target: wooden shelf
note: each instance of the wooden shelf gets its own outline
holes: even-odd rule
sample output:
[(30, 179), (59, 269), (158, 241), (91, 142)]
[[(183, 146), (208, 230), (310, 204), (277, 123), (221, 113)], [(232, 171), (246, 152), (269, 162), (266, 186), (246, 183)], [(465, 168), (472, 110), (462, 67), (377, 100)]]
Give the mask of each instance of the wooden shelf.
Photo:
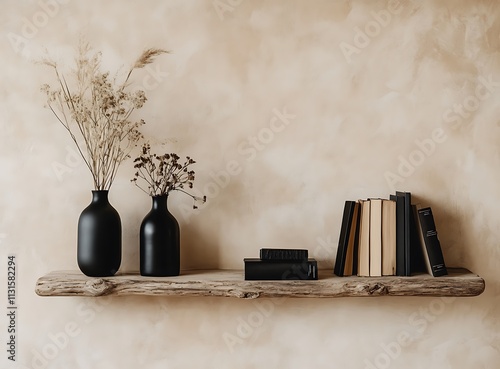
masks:
[(112, 295), (119, 296), (130, 295), (181, 296), (202, 297), (206, 296), (229, 297), (248, 299), (263, 297), (327, 298), (342, 297), (401, 296), (446, 296), (463, 297), (480, 295), (485, 290), (485, 283), (482, 278), (463, 268), (448, 268), (449, 275), (435, 278), (428, 274), (424, 274), (408, 277), (338, 277), (333, 275), (331, 270), (322, 270), (319, 274), (319, 280), (309, 281), (245, 281), (243, 270), (208, 270), (184, 271), (179, 277), (144, 277), (137, 274), (118, 274), (112, 277), (88, 277), (77, 271), (56, 271), (39, 278), (36, 285), (36, 293), (40, 296), (85, 296), (94, 297)]

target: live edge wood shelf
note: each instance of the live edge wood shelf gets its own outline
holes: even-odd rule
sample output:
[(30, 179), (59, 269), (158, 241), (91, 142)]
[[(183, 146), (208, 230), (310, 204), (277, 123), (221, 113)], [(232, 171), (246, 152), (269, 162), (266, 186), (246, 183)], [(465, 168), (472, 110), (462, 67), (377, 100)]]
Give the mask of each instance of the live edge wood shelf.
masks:
[(485, 281), (480, 277), (463, 268), (448, 268), (449, 275), (435, 278), (430, 275), (424, 274), (408, 277), (338, 277), (333, 275), (331, 270), (322, 270), (319, 274), (319, 280), (309, 281), (245, 281), (243, 271), (227, 270), (209, 270), (183, 271), (179, 277), (143, 277), (137, 274), (118, 274), (112, 277), (88, 277), (77, 271), (60, 271), (52, 272), (38, 279), (36, 286), (36, 293), (41, 296), (86, 296), (93, 297), (113, 295), (117, 296), (132, 295), (177, 296), (203, 297), (209, 296), (251, 299), (262, 297), (326, 298), (345, 297), (408, 296), (446, 296), (463, 297), (480, 295), (485, 290)]

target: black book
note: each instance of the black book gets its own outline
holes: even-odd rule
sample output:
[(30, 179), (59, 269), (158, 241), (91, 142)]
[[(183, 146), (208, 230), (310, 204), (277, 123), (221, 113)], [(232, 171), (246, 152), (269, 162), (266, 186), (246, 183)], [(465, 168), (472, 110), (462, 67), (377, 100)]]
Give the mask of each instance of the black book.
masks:
[(303, 261), (308, 259), (308, 249), (283, 249), (265, 248), (261, 248), (260, 251), (260, 260), (287, 261)]
[[(348, 251), (349, 241), (351, 237), (351, 228), (356, 227), (356, 220), (354, 220), (355, 210), (356, 206), (356, 202), (348, 200), (345, 201), (343, 213), (342, 222), (340, 230), (339, 239), (336, 258), (334, 268), (334, 274), (338, 276), (344, 276), (344, 272), (346, 267), (346, 261), (348, 258), (352, 264), (353, 262), (353, 256), (348, 257)], [(352, 266), (350, 269), (352, 275)], [(354, 252), (353, 248), (350, 252)], [(352, 237), (352, 243), (354, 240)]]
[(410, 262), (411, 266), (410, 273), (412, 275), (416, 273), (427, 273), (426, 263), (424, 258), (423, 249), (421, 245), (421, 240), (419, 235), (417, 205), (411, 205), (412, 210), (411, 213), (411, 224), (410, 235), (411, 239), (410, 256)]
[[(352, 246), (352, 271), (351, 275), (357, 275), (358, 267), (359, 238), (360, 223), (361, 215), (361, 205), (359, 201), (356, 201), (355, 207), (355, 211), (354, 216), (352, 222), (350, 240), (349, 239), (348, 254), (349, 255)], [(349, 270), (347, 269), (343, 269), (345, 270), (344, 275)], [(353, 244), (351, 245), (351, 239)], [(354, 231), (352, 228), (354, 226)]]
[(402, 220), (403, 218), (404, 238), (404, 272), (403, 276), (411, 276), (411, 224), (412, 220), (411, 213), (412, 215), (411, 200), (411, 192), (404, 192), (396, 191), (396, 197), (404, 199), (404, 210)]
[(418, 226), (421, 243), (428, 272), (435, 277), (442, 276), (448, 274), (439, 240), (432, 211), (430, 207), (418, 209)]
[(404, 205), (405, 201), (404, 196), (390, 195), (390, 199), (396, 201), (396, 276), (405, 276), (405, 261), (406, 257), (405, 252), (405, 209)]
[(317, 261), (311, 257), (306, 261), (299, 262), (289, 261), (272, 261), (262, 260), (258, 258), (244, 258), (245, 270), (245, 280), (318, 280), (318, 272)]

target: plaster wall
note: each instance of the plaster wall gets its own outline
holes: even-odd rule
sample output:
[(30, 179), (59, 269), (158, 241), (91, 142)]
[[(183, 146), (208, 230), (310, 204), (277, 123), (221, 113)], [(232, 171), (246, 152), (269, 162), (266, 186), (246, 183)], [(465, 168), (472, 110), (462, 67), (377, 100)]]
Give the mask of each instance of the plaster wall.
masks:
[[(500, 365), (499, 188), (500, 7), (498, 1), (255, 1), (245, 0), (185, 1), (27, 1), (1, 0), (0, 127), (0, 280), (5, 281), (7, 256), (15, 254), (18, 268), (17, 363), (7, 360), (7, 308), (0, 308), (1, 368), (93, 368), (355, 368), (496, 368)], [(168, 204), (182, 226), (182, 269), (213, 268), (243, 269), (242, 258), (256, 256), (260, 247), (305, 247), (326, 268), (333, 268), (344, 200), (387, 196), (395, 190), (411, 191), (416, 201), (433, 207), (446, 264), (468, 268), (486, 279), (486, 292), (479, 297), (443, 300), (439, 298), (303, 299), (250, 301), (210, 298), (41, 298), (34, 294), (35, 279), (52, 270), (76, 269), (76, 229), (79, 213), (90, 201), (91, 177), (83, 162), (76, 157), (68, 135), (44, 105), (39, 85), (51, 81), (50, 69), (33, 63), (46, 51), (63, 66), (71, 61), (81, 34), (103, 53), (103, 67), (114, 70), (133, 62), (145, 47), (160, 47), (173, 51), (133, 76), (134, 82), (145, 89), (149, 101), (136, 115), (146, 121), (143, 132), (155, 145), (165, 141), (167, 149), (197, 159), (195, 188), (209, 198), (207, 204), (193, 212), (190, 198), (174, 193)], [(151, 204), (149, 198), (130, 183), (134, 171), (130, 160), (122, 165), (109, 197), (122, 218), (124, 239), (121, 271), (138, 271), (138, 229)], [(5, 305), (6, 283), (1, 283), (0, 296)]]

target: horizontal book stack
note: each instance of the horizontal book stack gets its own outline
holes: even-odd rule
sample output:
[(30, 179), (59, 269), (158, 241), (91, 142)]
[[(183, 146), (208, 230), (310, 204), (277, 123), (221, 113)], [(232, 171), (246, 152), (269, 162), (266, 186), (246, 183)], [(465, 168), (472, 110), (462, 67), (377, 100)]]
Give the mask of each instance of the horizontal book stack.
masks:
[(411, 193), (398, 191), (388, 199), (374, 198), (363, 200), (345, 202), (334, 269), (334, 273), (338, 276), (348, 276), (352, 275), (365, 276), (409, 276), (416, 273), (426, 272), (435, 276), (439, 276), (447, 274), (446, 268), (433, 217), (430, 207), (424, 208), (411, 204)]
[(244, 261), (245, 280), (318, 280), (318, 272), (317, 261), (312, 258), (308, 258), (308, 250), (302, 249), (280, 249), (265, 248), (261, 249), (259, 258), (245, 258)]

